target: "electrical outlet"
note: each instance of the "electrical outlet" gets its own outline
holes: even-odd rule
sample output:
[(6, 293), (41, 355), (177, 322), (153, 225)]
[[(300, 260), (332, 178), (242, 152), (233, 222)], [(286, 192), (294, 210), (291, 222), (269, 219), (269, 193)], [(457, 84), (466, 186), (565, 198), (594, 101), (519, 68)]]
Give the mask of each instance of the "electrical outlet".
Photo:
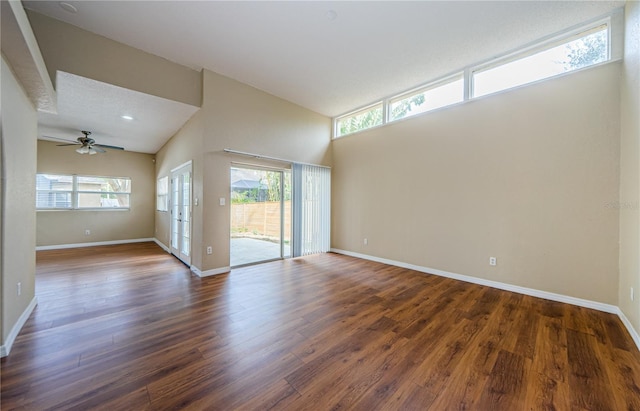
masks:
[(368, 239), (366, 238), (364, 238), (364, 245), (368, 245)]
[(207, 254), (210, 255), (212, 254), (212, 247), (210, 246), (208, 246), (206, 250)]
[(495, 257), (490, 257), (489, 260), (489, 264), (492, 266), (496, 266), (497, 264), (497, 258)]
[(92, 233), (91, 232), (89, 229), (85, 229), (85, 235), (88, 236)]
[(20, 296), (21, 296), (21, 282), (18, 282), (17, 285), (17, 295)]
[(630, 287), (630, 297), (631, 301), (634, 301), (634, 288), (632, 287)]

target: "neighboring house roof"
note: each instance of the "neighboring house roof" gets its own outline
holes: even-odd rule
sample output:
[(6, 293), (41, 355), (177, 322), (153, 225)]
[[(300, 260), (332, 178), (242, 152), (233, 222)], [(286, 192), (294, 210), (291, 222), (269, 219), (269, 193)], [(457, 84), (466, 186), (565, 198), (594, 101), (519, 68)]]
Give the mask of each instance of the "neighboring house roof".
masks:
[(255, 188), (262, 189), (267, 189), (267, 186), (259, 181), (253, 180), (242, 179), (232, 182), (231, 186), (232, 190), (242, 190), (257, 189)]

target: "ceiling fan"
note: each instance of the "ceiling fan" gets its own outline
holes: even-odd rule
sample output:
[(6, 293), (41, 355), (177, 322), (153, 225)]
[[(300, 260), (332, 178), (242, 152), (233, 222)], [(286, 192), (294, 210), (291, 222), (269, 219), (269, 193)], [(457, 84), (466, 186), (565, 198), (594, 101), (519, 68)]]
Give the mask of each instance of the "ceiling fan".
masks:
[(58, 144), (58, 146), (62, 146), (81, 145), (75, 151), (80, 154), (86, 154), (93, 155), (99, 153), (105, 153), (104, 148), (118, 150), (124, 150), (124, 148), (122, 147), (100, 144), (96, 143), (93, 138), (89, 137), (92, 133), (89, 131), (81, 131), (83, 135), (77, 138), (77, 142), (72, 142), (69, 140), (62, 139), (54, 137), (50, 137), (58, 140), (67, 141), (70, 143), (66, 144)]

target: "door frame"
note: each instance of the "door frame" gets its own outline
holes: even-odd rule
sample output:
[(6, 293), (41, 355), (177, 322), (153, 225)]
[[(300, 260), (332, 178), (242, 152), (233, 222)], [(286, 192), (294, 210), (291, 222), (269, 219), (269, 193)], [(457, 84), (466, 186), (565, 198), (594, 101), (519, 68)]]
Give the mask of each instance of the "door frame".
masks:
[[(193, 173), (192, 160), (190, 160), (170, 170), (170, 193), (169, 197), (170, 223), (170, 235), (169, 248), (171, 253), (177, 258), (187, 265), (191, 265), (192, 244), (193, 208)], [(189, 243), (188, 250), (182, 250), (183, 230), (183, 226), (179, 224), (178, 233), (177, 247), (174, 247), (174, 205), (175, 199), (174, 182), (176, 178), (180, 185), (182, 185), (180, 178), (186, 171), (189, 175), (189, 196), (188, 221)], [(178, 191), (178, 210), (183, 207), (181, 200), (182, 197)], [(182, 223), (182, 219), (180, 219), (178, 223)]]
[[(280, 206), (280, 226), (279, 257), (272, 258), (233, 265), (230, 267), (235, 268), (250, 265), (258, 264), (290, 258), (292, 255), (291, 247), (288, 254), (285, 256), (285, 214), (285, 174), (288, 174), (290, 179), (292, 174), (292, 170), (288, 168), (238, 162), (231, 162), (229, 170), (236, 168), (280, 173), (280, 194), (279, 198)], [(229, 191), (230, 195), (229, 200), (229, 213), (231, 214), (232, 210), (231, 192), (232, 193), (231, 181), (229, 181)], [(289, 234), (290, 248), (293, 241), (291, 237), (294, 233), (290, 230)], [(289, 222), (291, 228), (292, 226), (292, 215), (289, 215)], [(231, 224), (231, 215), (229, 215), (229, 221)], [(233, 240), (230, 235), (229, 241)]]

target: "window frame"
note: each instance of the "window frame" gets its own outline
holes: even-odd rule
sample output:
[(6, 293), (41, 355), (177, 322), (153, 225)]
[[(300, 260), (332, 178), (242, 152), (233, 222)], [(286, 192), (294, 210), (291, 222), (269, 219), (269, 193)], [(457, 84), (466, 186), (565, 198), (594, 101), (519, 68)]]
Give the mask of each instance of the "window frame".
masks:
[[(104, 211), (108, 210), (115, 211), (127, 211), (131, 209), (132, 181), (131, 177), (99, 176), (69, 174), (37, 173), (37, 176), (44, 175), (54, 175), (62, 177), (71, 177), (72, 181), (72, 190), (57, 191), (55, 190), (39, 190), (36, 186), (36, 211), (63, 211), (67, 210), (78, 211)], [(119, 191), (120, 192), (112, 191), (80, 190), (78, 180), (84, 178), (111, 179), (129, 180), (129, 192)], [(124, 207), (82, 207), (79, 203), (79, 198), (81, 194), (120, 195), (126, 195), (128, 198), (128, 206)], [(71, 198), (70, 207), (39, 207), (37, 200), (38, 193), (42, 192), (55, 193), (71, 193)]]
[[(612, 60), (612, 38), (611, 16), (593, 22), (553, 36), (544, 40), (539, 40), (528, 46), (522, 47), (515, 51), (473, 66), (469, 68), (469, 77), (468, 81), (469, 99), (479, 98), (547, 80), (609, 62)], [(599, 31), (604, 25), (607, 37), (607, 43), (606, 58), (604, 61), (561, 73), (497, 90), (477, 96), (475, 94), (475, 75), (481, 73), (530, 57), (537, 54), (588, 36)]]
[[(333, 118), (332, 140), (338, 139), (408, 118), (412, 118), (467, 102), (545, 81), (620, 60), (623, 52), (623, 38), (624, 34), (623, 11), (620, 7), (609, 14), (573, 26), (567, 29), (545, 37), (495, 57), (470, 65), (434, 80), (405, 91), (390, 96)], [(582, 67), (495, 91), (475, 97), (473, 84), (474, 74), (483, 72), (536, 54), (590, 35), (598, 31), (601, 26), (605, 26), (607, 41), (607, 55), (604, 61)], [(393, 120), (390, 118), (390, 105), (392, 101), (408, 97), (413, 93), (417, 94), (445, 84), (462, 73), (463, 79), (463, 100)], [(383, 107), (383, 116), (381, 124), (346, 134), (339, 134), (339, 121), (364, 111), (381, 103)]]
[[(442, 108), (452, 106), (465, 101), (465, 91), (464, 71), (458, 71), (456, 73), (443, 77), (431, 82), (412, 89), (405, 92), (386, 99), (386, 111), (385, 116), (388, 123), (399, 121)], [(436, 107), (395, 119), (391, 119), (391, 105), (395, 102), (407, 99), (414, 96), (425, 93), (456, 82), (462, 80), (462, 99), (453, 103)]]
[[(156, 184), (156, 211), (165, 212), (169, 212), (169, 196), (170, 192), (169, 187), (169, 176), (164, 176), (157, 179)], [(161, 184), (167, 191), (162, 190)]]
[[(38, 210), (69, 210), (73, 209), (74, 202), (73, 198), (74, 186), (74, 180), (73, 176), (65, 174), (43, 173), (37, 173), (37, 176), (48, 176), (67, 177), (71, 177), (71, 190), (60, 190), (42, 189), (38, 189), (38, 185), (36, 181), (36, 206)], [(40, 193), (46, 193), (50, 195), (63, 194), (69, 194), (69, 207), (57, 207), (56, 206), (50, 207), (37, 207), (38, 198)], [(52, 202), (57, 203), (56, 198)]]
[[(340, 116), (334, 119), (334, 133), (335, 138), (339, 138), (361, 132), (365, 130), (369, 130), (386, 124), (386, 105), (384, 100), (380, 100), (366, 106), (362, 107)], [(381, 123), (372, 126), (348, 133), (344, 134), (339, 134), (339, 121), (361, 114), (363, 114), (379, 106), (380, 106), (382, 111), (382, 119)]]

